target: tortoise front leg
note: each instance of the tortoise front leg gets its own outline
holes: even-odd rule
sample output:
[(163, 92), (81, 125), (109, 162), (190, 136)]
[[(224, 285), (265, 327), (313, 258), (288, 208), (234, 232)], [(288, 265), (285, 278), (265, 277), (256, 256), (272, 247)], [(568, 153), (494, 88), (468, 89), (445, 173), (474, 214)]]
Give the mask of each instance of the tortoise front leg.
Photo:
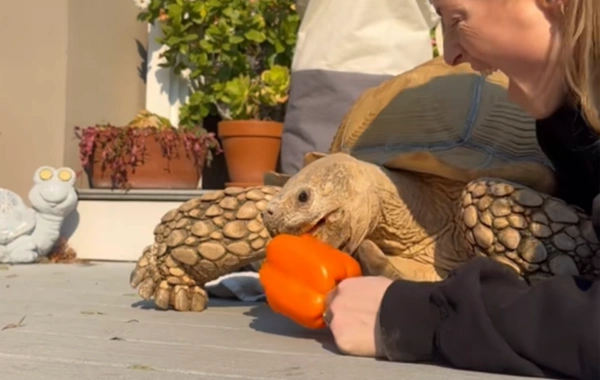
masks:
[(595, 234), (589, 217), (579, 209), (568, 205), (563, 201), (545, 194), (539, 193), (524, 186), (495, 179), (481, 179), (467, 184), (462, 196), (461, 219), (468, 246), (477, 255), (486, 256), (508, 265), (514, 269), (530, 283), (554, 275), (582, 275), (594, 278), (600, 276), (600, 244)]
[(204, 194), (200, 197), (188, 201), (163, 216), (155, 231), (155, 243), (145, 248), (130, 276), (130, 286), (137, 289), (140, 296), (145, 300), (153, 300), (157, 308), (201, 312), (207, 307), (208, 297), (204, 284), (249, 265), (259, 264), (265, 255), (265, 245), (270, 239), (259, 212), (265, 209), (268, 200), (280, 189), (268, 186), (243, 188), (232, 188)]
[(364, 240), (353, 254), (353, 256), (359, 263), (361, 267), (361, 270), (364, 276), (383, 276), (392, 279), (401, 278), (401, 276), (397, 269), (393, 266), (378, 246), (370, 240)]
[(153, 299), (156, 306), (160, 309), (166, 310), (171, 307), (178, 311), (202, 311), (206, 308), (209, 296), (202, 285), (197, 285), (195, 280), (186, 266), (167, 252), (166, 244), (154, 243), (144, 249), (142, 254), (130, 276), (130, 285), (134, 288), (138, 288), (139, 295), (145, 300)]
[(412, 281), (438, 281), (442, 279), (436, 271), (434, 266), (427, 262), (423, 262), (410, 258), (405, 258), (398, 256), (387, 256), (372, 240), (364, 240), (353, 254), (353, 256), (360, 264), (364, 276), (383, 276), (392, 279), (402, 279)]

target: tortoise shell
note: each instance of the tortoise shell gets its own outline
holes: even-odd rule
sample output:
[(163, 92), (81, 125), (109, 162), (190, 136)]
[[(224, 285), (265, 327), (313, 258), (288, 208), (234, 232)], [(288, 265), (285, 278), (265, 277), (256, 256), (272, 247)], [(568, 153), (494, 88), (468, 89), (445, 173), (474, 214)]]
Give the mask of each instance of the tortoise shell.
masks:
[[(485, 77), (465, 64), (451, 67), (438, 57), (364, 92), (345, 116), (331, 144), (330, 152), (345, 152), (359, 159), (393, 169), (427, 173), (465, 182), (484, 177), (496, 177), (515, 181), (542, 192), (551, 193), (555, 185), (552, 167), (537, 143), (534, 119), (517, 105), (509, 100), (507, 94), (508, 78), (499, 72)], [(305, 160), (306, 164), (323, 155), (318, 153), (308, 153)]]

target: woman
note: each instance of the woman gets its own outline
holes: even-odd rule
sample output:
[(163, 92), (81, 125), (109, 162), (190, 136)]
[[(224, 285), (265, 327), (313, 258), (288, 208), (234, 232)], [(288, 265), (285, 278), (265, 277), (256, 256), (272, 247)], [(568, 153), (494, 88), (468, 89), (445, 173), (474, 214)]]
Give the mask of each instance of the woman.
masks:
[[(533, 376), (558, 375), (581, 379), (600, 379), (600, 281), (590, 283), (578, 278), (565, 276), (547, 280), (530, 288), (505, 266), (483, 258), (470, 261), (441, 283), (417, 283), (370, 277), (344, 280), (329, 296), (326, 318), (340, 351), (350, 355), (381, 357), (398, 361), (432, 361), (465, 369)], [(598, 231), (600, 215), (600, 47), (600, 0), (431, 0), (444, 25), (444, 50), (447, 63), (453, 65), (466, 62), (479, 71), (500, 70), (510, 78), (509, 96), (535, 118), (539, 144), (555, 167), (560, 189), (555, 195), (583, 208), (591, 214)]]

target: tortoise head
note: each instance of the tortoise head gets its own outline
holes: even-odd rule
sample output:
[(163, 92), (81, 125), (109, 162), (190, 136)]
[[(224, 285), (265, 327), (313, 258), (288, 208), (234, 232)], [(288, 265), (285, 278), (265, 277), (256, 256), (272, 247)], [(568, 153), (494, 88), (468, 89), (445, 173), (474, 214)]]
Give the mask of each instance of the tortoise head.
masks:
[(301, 169), (298, 173), (291, 177), (276, 196), (272, 198), (263, 214), (263, 222), (272, 237), (281, 234), (301, 235), (307, 233), (336, 248), (351, 254), (373, 229), (379, 214), (379, 202), (373, 187), (371, 171), (378, 168), (374, 165), (362, 162), (344, 153), (335, 153), (318, 158)]

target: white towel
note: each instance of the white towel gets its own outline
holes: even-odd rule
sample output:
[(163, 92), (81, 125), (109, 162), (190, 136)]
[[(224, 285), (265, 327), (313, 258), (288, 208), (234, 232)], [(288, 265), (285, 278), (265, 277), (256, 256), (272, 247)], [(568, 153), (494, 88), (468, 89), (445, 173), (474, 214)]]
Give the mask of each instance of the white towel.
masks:
[(258, 273), (250, 271), (246, 271), (244, 272), (235, 272), (223, 276), (206, 284), (205, 288), (209, 295), (210, 296), (222, 298), (236, 298), (241, 301), (248, 302), (256, 302), (265, 300), (264, 290), (260, 282)]

